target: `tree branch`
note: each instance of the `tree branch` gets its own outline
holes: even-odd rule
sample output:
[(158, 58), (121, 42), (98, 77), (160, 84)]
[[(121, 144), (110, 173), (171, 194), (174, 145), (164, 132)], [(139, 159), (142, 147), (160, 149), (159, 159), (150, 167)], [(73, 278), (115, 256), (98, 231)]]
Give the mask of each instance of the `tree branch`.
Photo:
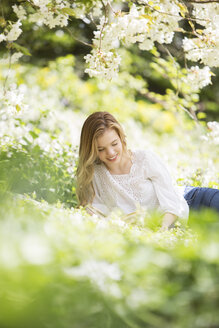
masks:
[(219, 0), (185, 0), (185, 2), (192, 3), (196, 3), (201, 4), (204, 3), (202, 4), (211, 3), (219, 3)]
[[(141, 92), (141, 95), (147, 99), (154, 103), (157, 103), (164, 107), (167, 111), (169, 108), (169, 104), (165, 100), (161, 100), (156, 97), (157, 96), (152, 94), (148, 91), (144, 92)], [(197, 123), (199, 123), (198, 118), (197, 120), (196, 113), (191, 109), (189, 109), (189, 110), (183, 106), (179, 104), (178, 103), (179, 108), (180, 108), (186, 112), (190, 117), (191, 118)]]
[[(182, 19), (184, 19), (196, 22), (197, 21), (204, 21), (208, 22), (211, 20), (207, 19), (199, 18), (197, 17), (193, 18), (189, 16), (190, 17), (183, 17), (176, 14), (173, 14), (168, 12), (164, 12), (154, 8), (154, 7), (148, 4), (145, 4), (145, 6), (149, 8), (153, 11), (157, 12), (161, 14), (170, 16), (175, 17)], [(199, 0), (185, 0), (184, 4), (185, 3), (186, 5), (186, 1), (188, 3), (205, 3), (205, 2), (206, 1), (206, 3), (211, 2), (215, 2), (219, 3), (219, 0), (204, 0), (203, 1)], [(143, 4), (138, 2), (138, 0), (131, 0), (132, 2), (137, 4), (139, 5), (143, 5)]]
[(4, 96), (6, 95), (6, 86), (8, 78), (10, 73), (12, 61), (11, 63), (12, 56), (12, 52), (10, 47), (9, 49), (9, 61), (8, 70), (8, 74), (7, 74), (3, 84)]
[(93, 48), (93, 45), (78, 39), (78, 38), (75, 37), (72, 32), (68, 27), (63, 28), (67, 31), (68, 31), (72, 38), (73, 38), (78, 42), (87, 46)]
[(106, 6), (102, 0), (101, 0), (104, 10), (104, 22), (101, 28), (100, 33), (99, 48), (99, 50), (101, 50), (102, 38), (103, 31), (106, 25), (107, 21), (107, 11)]

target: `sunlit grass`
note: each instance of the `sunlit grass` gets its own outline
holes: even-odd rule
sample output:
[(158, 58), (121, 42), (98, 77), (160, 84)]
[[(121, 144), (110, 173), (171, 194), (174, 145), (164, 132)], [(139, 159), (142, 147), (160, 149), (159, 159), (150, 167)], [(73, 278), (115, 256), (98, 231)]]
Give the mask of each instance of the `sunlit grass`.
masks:
[(166, 326), (171, 327), (200, 327), (200, 321), (205, 320), (211, 324), (218, 324), (217, 306), (218, 300), (218, 265), (218, 240), (219, 222), (216, 214), (209, 211), (191, 214), (190, 227), (182, 228), (178, 227), (170, 231), (160, 232), (159, 227), (151, 229), (146, 217), (144, 224), (125, 221), (116, 214), (105, 219), (89, 216), (84, 210), (66, 209), (59, 204), (51, 205), (45, 202), (38, 202), (27, 197), (7, 195), (1, 197), (0, 216), (0, 247), (1, 315), (0, 324), (4, 327), (105, 327), (106, 316), (109, 322), (107, 327), (143, 327), (147, 325), (154, 327)]

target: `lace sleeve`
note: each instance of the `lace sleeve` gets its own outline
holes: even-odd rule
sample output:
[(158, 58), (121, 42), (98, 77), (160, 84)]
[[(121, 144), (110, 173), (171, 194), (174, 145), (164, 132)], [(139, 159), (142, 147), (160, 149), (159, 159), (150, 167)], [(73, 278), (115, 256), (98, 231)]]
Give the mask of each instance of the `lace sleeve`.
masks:
[(150, 179), (152, 181), (159, 203), (161, 211), (165, 213), (168, 212), (176, 215), (181, 218), (188, 218), (189, 209), (186, 201), (175, 189), (172, 183), (172, 180), (167, 168), (160, 158), (152, 152), (147, 152), (145, 155), (144, 165), (145, 163), (145, 177)]

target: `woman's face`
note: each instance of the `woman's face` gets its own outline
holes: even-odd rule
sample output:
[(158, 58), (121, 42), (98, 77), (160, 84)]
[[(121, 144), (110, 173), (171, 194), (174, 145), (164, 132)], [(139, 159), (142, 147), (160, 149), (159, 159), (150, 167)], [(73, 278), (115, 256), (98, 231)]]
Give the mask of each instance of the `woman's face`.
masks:
[(97, 142), (98, 156), (101, 161), (105, 163), (106, 166), (110, 168), (111, 167), (120, 162), (123, 152), (123, 148), (122, 143), (119, 136), (115, 130), (113, 129), (107, 129), (103, 134), (97, 138)]

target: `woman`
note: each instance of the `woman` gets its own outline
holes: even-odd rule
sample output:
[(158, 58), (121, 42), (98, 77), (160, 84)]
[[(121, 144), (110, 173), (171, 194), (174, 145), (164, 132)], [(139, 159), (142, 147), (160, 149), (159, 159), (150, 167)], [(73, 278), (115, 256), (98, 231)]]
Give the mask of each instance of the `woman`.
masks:
[(86, 119), (82, 128), (81, 135), (79, 153), (79, 161), (77, 173), (77, 194), (80, 205), (87, 207), (91, 214), (93, 208), (106, 215), (115, 208), (120, 208), (125, 214), (129, 214), (135, 211), (139, 206), (150, 211), (158, 210), (163, 214), (162, 225), (162, 229), (166, 229), (173, 225), (177, 218), (188, 219), (189, 207), (200, 208), (202, 205), (214, 208), (219, 211), (219, 190), (215, 189), (186, 187), (184, 196), (175, 190), (172, 184), (171, 178), (165, 166), (157, 155), (150, 151), (131, 151), (127, 149), (126, 139), (122, 127), (114, 117), (109, 112), (95, 112)]

